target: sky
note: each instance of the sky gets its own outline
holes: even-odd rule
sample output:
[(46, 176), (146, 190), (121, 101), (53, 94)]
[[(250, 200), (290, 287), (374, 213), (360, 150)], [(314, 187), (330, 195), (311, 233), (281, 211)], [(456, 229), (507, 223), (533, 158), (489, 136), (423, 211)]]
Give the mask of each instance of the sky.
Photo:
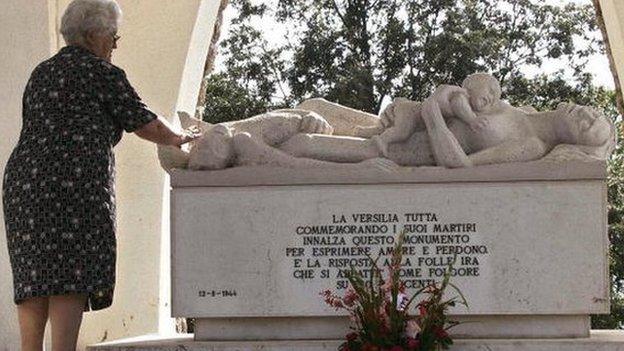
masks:
[[(590, 62), (588, 66), (588, 71), (594, 75), (594, 83), (600, 86), (604, 86), (610, 89), (615, 89), (613, 76), (610, 70), (608, 59), (606, 55), (595, 55), (590, 58)], [(524, 74), (533, 75), (541, 73), (547, 73), (554, 72), (561, 68), (563, 64), (562, 62), (554, 60), (550, 60), (545, 62), (541, 68), (529, 67), (525, 67), (523, 70)], [(553, 5), (572, 3), (581, 4), (591, 4), (592, 0), (545, 0), (546, 3)]]
[[(590, 58), (590, 63), (586, 69), (594, 75), (594, 83), (600, 86), (604, 86), (610, 89), (614, 89), (613, 77), (609, 67), (608, 58), (604, 55), (595, 55)], [(561, 60), (546, 60), (541, 67), (532, 67), (528, 66), (520, 68), (522, 72), (529, 76), (532, 76), (543, 73), (549, 74), (557, 71), (565, 66), (565, 62)], [(282, 41), (286, 34), (285, 27), (274, 22), (264, 19), (253, 24), (262, 29), (263, 33), (271, 33), (270, 40)], [(231, 5), (225, 10), (224, 17), (224, 24), (222, 30), (222, 39), (227, 35), (229, 27), (229, 21), (235, 14)], [(549, 4), (554, 5), (571, 3), (584, 4), (591, 4), (592, 0), (542, 0)], [(223, 64), (222, 57), (217, 57), (216, 64), (217, 71), (221, 68)], [(267, 2), (273, 2), (276, 0), (271, 0)]]

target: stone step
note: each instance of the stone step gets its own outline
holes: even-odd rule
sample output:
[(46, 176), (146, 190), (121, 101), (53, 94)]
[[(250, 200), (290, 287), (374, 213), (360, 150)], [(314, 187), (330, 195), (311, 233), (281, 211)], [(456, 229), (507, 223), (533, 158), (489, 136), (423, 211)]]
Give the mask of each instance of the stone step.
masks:
[[(336, 340), (306, 340), (284, 341), (246, 341), (242, 342), (232, 341), (194, 341), (192, 333), (172, 337), (149, 335), (97, 344), (88, 347), (86, 351), (181, 351), (302, 351), (336, 351), (342, 341)], [(581, 351), (624, 351), (624, 331), (616, 330), (592, 330), (589, 338), (571, 339), (498, 339), (494, 340), (476, 339), (463, 339), (455, 340), (455, 344), (449, 351)]]

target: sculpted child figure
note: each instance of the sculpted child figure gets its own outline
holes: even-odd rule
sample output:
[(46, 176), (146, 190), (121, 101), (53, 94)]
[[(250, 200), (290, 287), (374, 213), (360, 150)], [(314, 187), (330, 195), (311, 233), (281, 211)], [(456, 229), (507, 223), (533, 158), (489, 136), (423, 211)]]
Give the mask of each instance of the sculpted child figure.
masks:
[[(235, 161), (236, 149), (233, 140), (235, 135), (244, 133), (257, 141), (272, 147), (278, 146), (288, 140), (291, 136), (299, 133), (332, 134), (334, 129), (324, 119), (314, 112), (293, 109), (286, 111), (276, 111), (242, 120), (218, 124), (205, 131), (202, 137), (193, 143), (190, 151), (188, 167), (192, 169), (220, 169), (232, 166)], [(237, 139), (244, 137), (238, 135)]]
[[(487, 126), (488, 119), (477, 116), (477, 113), (491, 113), (502, 108), (504, 103), (500, 98), (502, 92), (499, 82), (491, 75), (484, 73), (476, 73), (467, 77), (463, 82), (462, 87), (450, 85), (439, 85), (428, 99), (436, 104), (440, 112), (445, 119), (456, 118), (464, 122), (474, 131), (478, 130)], [(369, 137), (374, 140), (381, 153), (388, 158), (388, 144), (406, 141), (415, 131), (425, 129), (420, 103), (413, 102), (404, 98), (398, 98), (381, 115), (382, 127), (378, 126), (358, 129), (358, 135), (364, 137)]]

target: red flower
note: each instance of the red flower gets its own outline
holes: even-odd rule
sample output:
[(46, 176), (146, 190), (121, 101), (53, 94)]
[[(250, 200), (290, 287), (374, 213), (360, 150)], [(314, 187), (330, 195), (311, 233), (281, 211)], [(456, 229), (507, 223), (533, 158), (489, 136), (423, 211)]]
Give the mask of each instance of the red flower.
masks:
[(408, 342), (407, 345), (410, 351), (411, 350), (415, 350), (419, 348), (420, 344), (419, 340), (414, 339), (412, 338), (408, 338)]
[(444, 339), (448, 337), (448, 333), (442, 328), (440, 327), (436, 327), (434, 330), (434, 332), (437, 338), (442, 339)]
[(428, 285), (424, 291), (425, 293), (432, 294), (436, 292), (438, 290), (434, 283), (430, 285)]
[(363, 344), (362, 351), (379, 351), (379, 347), (371, 344), (369, 343)]
[(421, 304), (418, 305), (419, 313), (422, 317), (423, 316), (427, 313), (427, 310), (425, 306)]
[(358, 335), (358, 333), (354, 332), (352, 332), (346, 335), (346, 339), (349, 341), (353, 341), (357, 339)]
[(389, 350), (392, 351), (404, 351), (403, 347), (399, 346), (394, 346)]
[(343, 299), (344, 304), (349, 307), (353, 306), (353, 305), (358, 299), (357, 293), (351, 288), (349, 288), (346, 292)]

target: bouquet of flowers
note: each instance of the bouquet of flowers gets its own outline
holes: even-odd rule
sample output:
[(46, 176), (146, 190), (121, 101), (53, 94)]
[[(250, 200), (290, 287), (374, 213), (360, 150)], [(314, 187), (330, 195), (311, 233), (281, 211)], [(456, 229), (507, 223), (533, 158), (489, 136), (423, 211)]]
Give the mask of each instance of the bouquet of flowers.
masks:
[[(409, 298), (406, 294), (406, 289), (399, 276), (402, 259), (404, 233), (401, 233), (395, 245), (385, 277), (378, 265), (379, 256), (376, 260), (368, 257), (371, 262), (369, 278), (365, 280), (362, 275), (352, 267), (348, 278), (350, 286), (342, 298), (328, 290), (321, 293), (326, 303), (338, 310), (343, 309), (347, 311), (353, 324), (350, 329), (354, 330), (346, 335), (346, 341), (340, 346), (339, 351), (405, 351), (412, 350), (427, 351), (447, 349), (453, 342), (447, 331), (459, 322), (449, 320), (446, 314), (448, 308), (458, 303), (467, 306), (467, 302), (458, 288), (449, 282), (452, 263), (447, 270), (442, 281), (438, 283), (432, 283), (422, 288)], [(457, 290), (458, 296), (445, 300), (443, 298), (445, 291), (449, 286)], [(413, 315), (409, 313), (414, 301), (419, 301), (416, 305), (417, 314)]]

